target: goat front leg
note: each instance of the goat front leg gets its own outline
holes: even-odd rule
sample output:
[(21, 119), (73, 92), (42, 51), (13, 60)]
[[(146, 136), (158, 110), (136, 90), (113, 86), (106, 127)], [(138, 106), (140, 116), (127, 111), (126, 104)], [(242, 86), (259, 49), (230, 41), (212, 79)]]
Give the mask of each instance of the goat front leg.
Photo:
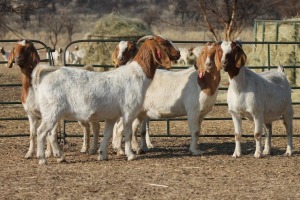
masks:
[(114, 123), (115, 125), (115, 120), (106, 120), (105, 123), (105, 125), (103, 139), (100, 146), (100, 153), (99, 160), (108, 160), (107, 151), (108, 144), (110, 139), (111, 139), (113, 131)]
[(266, 124), (265, 125), (265, 132), (266, 130), (265, 137), (265, 144), (263, 152), (263, 155), (270, 155), (271, 153), (271, 145), (272, 129), (272, 123), (268, 123)]
[(204, 153), (199, 149), (198, 144), (198, 140), (200, 132), (200, 129), (203, 118), (198, 116), (188, 116), (188, 121), (189, 127), (191, 134), (191, 142), (189, 150), (192, 154), (192, 155), (199, 156), (197, 155), (201, 155)]
[[(39, 164), (47, 164), (47, 161), (45, 157), (45, 142), (47, 134), (47, 132), (48, 134), (51, 130), (50, 126), (51, 127), (52, 126), (47, 123), (43, 121), (42, 122), (38, 129), (37, 130), (37, 157), (39, 160)], [(52, 127), (53, 128), (55, 124)]]
[(143, 151), (147, 151), (150, 148), (154, 148), (154, 146), (151, 142), (149, 132), (149, 124), (150, 120), (151, 119), (147, 118), (145, 119), (144, 119), (141, 125), (141, 131), (140, 129), (141, 135), (141, 147)]
[(28, 115), (30, 130), (30, 143), (29, 148), (25, 156), (26, 159), (32, 158), (34, 155), (35, 144), (36, 140), (37, 130), (37, 125), (38, 119), (29, 115)]
[(83, 142), (82, 147), (80, 151), (82, 153), (87, 153), (89, 148), (90, 148), (90, 126), (88, 122), (84, 122), (80, 121), (78, 122), (81, 127), (82, 127), (83, 131)]
[(241, 147), (242, 130), (242, 121), (240, 117), (236, 113), (232, 112), (231, 115), (232, 113), (232, 118), (234, 126), (235, 132), (235, 149), (233, 154), (232, 157), (237, 158), (242, 156)]
[(141, 123), (141, 120), (138, 118), (137, 118), (133, 121), (132, 126), (132, 138), (131, 142), (132, 148), (136, 153), (137, 154), (139, 154), (144, 153), (142, 149), (140, 148), (137, 137), (137, 132), (138, 128)]
[[(51, 130), (51, 134), (47, 136), (47, 149), (48, 147), (48, 143), (50, 143), (50, 152), (52, 147), (53, 155), (53, 156), (57, 158), (57, 162), (61, 162), (65, 161), (65, 159), (64, 155), (59, 146), (57, 138), (57, 132), (58, 128), (60, 125), (60, 123), (57, 123), (53, 129)], [(47, 154), (47, 150), (46, 153)], [(47, 155), (45, 156), (47, 157)]]
[(132, 150), (131, 144), (132, 136), (132, 120), (124, 120), (124, 117), (123, 120), (124, 129), (125, 137), (125, 153), (127, 157), (128, 161), (136, 159), (135, 158), (135, 156)]
[(115, 123), (113, 130), (113, 137), (112, 142), (113, 148), (117, 151), (117, 155), (124, 155), (125, 153), (122, 149), (122, 133), (124, 128), (123, 127), (123, 120), (121, 117), (119, 121)]
[(254, 155), (255, 158), (261, 158), (262, 156), (262, 146), (261, 139), (263, 127), (263, 117), (260, 116), (256, 117), (258, 116), (253, 116), (254, 123), (255, 125), (254, 136), (256, 143), (256, 149)]
[(93, 155), (96, 154), (98, 146), (99, 136), (100, 126), (99, 122), (94, 122), (90, 123), (92, 124), (93, 135), (93, 139), (92, 141), (93, 141), (89, 151), (89, 154)]

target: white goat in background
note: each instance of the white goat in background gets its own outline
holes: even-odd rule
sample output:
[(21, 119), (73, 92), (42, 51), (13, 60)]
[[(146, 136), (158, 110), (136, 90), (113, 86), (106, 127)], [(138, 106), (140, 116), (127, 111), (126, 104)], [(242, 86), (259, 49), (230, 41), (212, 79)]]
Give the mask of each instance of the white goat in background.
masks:
[[(221, 61), (222, 63), (222, 68), (228, 73), (230, 85), (229, 83), (227, 98), (228, 108), (233, 120), (235, 132), (235, 149), (232, 157), (238, 157), (242, 156), (241, 149), (242, 123), (242, 116), (253, 121), (255, 126), (254, 132), (254, 136), (256, 143), (256, 149), (253, 157), (260, 158), (263, 154), (269, 156), (271, 149), (272, 122), (281, 118), (282, 117), (287, 133), (287, 147), (285, 155), (292, 155), (293, 146), (292, 142), (293, 126), (293, 111), (291, 97), (291, 88), (287, 79), (283, 72), (283, 68), (279, 67), (277, 71), (268, 71), (263, 73), (257, 74), (244, 66), (246, 61), (247, 57), (239, 43), (230, 41), (224, 41), (221, 45), (223, 52)], [(262, 153), (261, 137), (264, 125), (266, 129), (266, 137), (264, 150)]]

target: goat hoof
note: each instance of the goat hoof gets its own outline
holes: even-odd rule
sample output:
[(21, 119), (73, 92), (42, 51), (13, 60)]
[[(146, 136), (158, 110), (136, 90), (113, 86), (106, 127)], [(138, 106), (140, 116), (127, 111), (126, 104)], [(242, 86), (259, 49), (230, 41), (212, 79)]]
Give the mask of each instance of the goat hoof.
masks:
[(103, 161), (107, 161), (108, 159), (108, 157), (106, 156), (100, 155), (98, 159), (98, 160)]
[(52, 156), (52, 152), (50, 151), (46, 151), (45, 154), (46, 158), (48, 158)]
[(140, 154), (146, 153), (141, 149), (139, 148), (133, 151), (137, 152), (135, 153), (139, 155)]
[(236, 153), (235, 151), (234, 154), (232, 156), (233, 158), (237, 158), (241, 157), (241, 153)]
[(33, 152), (27, 152), (25, 156), (26, 160), (27, 159), (33, 158)]
[(292, 152), (287, 152), (283, 155), (288, 157), (291, 156), (292, 156)]
[(79, 151), (82, 153), (87, 153), (88, 152), (86, 148), (83, 148)]
[(118, 149), (120, 150), (117, 150), (117, 156), (121, 156), (125, 155), (125, 153), (122, 149)]
[(267, 156), (271, 155), (270, 150), (264, 149), (263, 154), (263, 156)]
[(195, 156), (200, 156), (204, 153), (202, 151), (198, 150), (192, 150), (194, 151), (191, 150), (192, 155)]
[(127, 157), (129, 158), (127, 160), (129, 161), (137, 159), (135, 158), (137, 157), (133, 154)]
[(257, 158), (262, 158), (263, 156), (261, 152), (255, 152), (254, 157)]
[(47, 160), (45, 159), (39, 159), (39, 165), (46, 165), (47, 164)]
[(58, 164), (59, 163), (66, 162), (66, 160), (64, 156), (63, 156), (57, 159)]

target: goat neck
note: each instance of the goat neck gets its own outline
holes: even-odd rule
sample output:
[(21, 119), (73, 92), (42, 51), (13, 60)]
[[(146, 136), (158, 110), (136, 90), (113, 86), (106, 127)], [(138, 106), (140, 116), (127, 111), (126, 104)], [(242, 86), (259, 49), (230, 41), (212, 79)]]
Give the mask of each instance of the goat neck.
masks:
[(205, 93), (209, 96), (213, 96), (218, 88), (221, 78), (220, 71), (219, 71), (216, 69), (213, 70), (209, 71), (210, 72), (205, 72), (203, 76), (199, 74), (197, 80), (199, 85), (204, 93)]

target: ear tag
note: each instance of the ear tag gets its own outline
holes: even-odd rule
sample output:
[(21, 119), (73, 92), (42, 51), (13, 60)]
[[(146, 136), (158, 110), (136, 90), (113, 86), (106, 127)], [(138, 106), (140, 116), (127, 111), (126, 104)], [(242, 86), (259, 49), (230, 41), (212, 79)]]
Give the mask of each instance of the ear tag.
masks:
[(199, 78), (202, 79), (204, 76), (204, 72), (200, 72), (199, 74)]
[(161, 59), (161, 52), (159, 51), (157, 51), (158, 57), (159, 58)]

